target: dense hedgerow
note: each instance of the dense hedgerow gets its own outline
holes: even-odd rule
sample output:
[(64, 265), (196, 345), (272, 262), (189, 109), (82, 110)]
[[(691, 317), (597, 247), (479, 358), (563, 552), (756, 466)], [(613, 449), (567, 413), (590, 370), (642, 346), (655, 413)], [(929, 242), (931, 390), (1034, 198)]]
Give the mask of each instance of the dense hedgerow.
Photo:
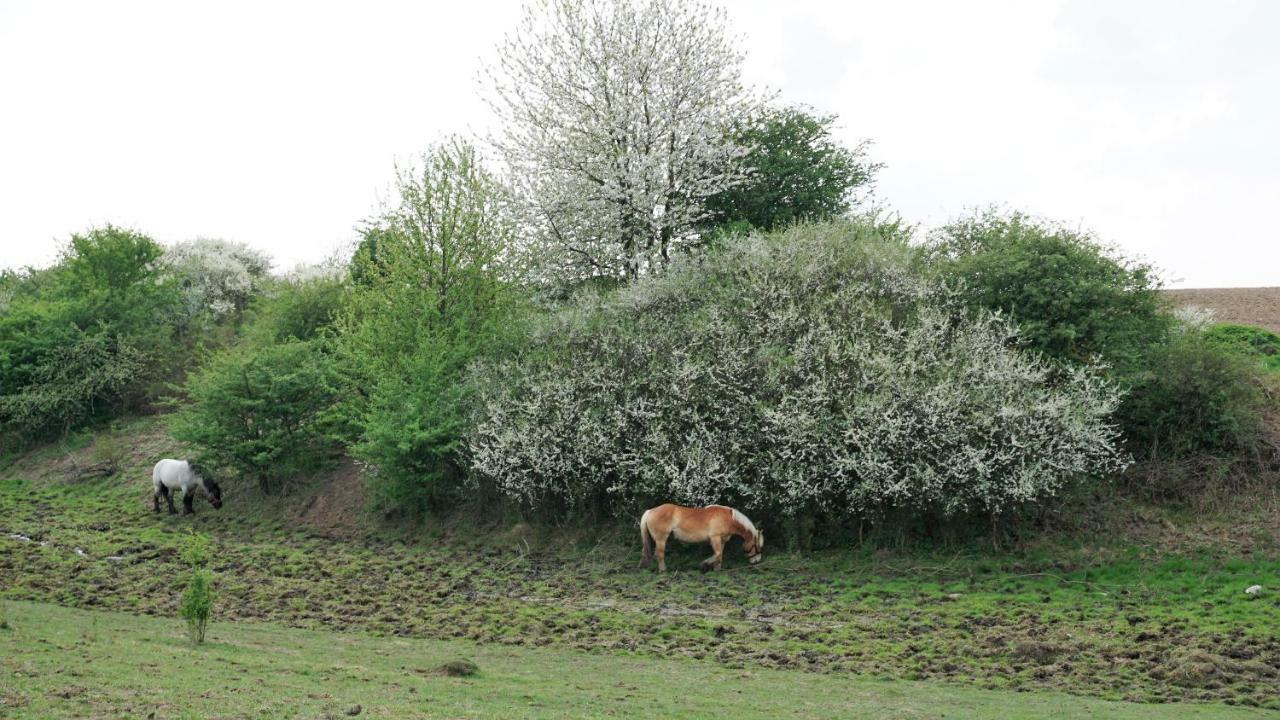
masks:
[(967, 311), (951, 294), (912, 271), (914, 254), (899, 228), (856, 221), (802, 227), (774, 235), (750, 237), (713, 256), (684, 261), (662, 276), (643, 279), (614, 293), (584, 295), (543, 324), (520, 359), (480, 365), (472, 378), (478, 390), (478, 416), (466, 443), (472, 471), (533, 508), (620, 511), (658, 500), (694, 503), (723, 502), (790, 515), (816, 511), (847, 517), (899, 510), (944, 517), (973, 513), (994, 515), (1044, 500), (1074, 480), (1113, 472), (1123, 465), (1110, 419), (1119, 395), (1090, 368), (1053, 370), (1037, 357), (1015, 351), (1016, 326), (993, 313)]

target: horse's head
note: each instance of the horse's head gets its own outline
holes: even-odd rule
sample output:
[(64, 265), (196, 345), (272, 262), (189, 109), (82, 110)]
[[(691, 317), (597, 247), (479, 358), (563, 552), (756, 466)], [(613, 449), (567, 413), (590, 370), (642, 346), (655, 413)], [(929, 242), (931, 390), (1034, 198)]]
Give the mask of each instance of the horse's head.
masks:
[(748, 557), (749, 564), (758, 564), (762, 559), (764, 540), (763, 532), (759, 530), (753, 530), (751, 538), (751, 542), (743, 547)]
[(204, 478), (203, 483), (211, 504), (216, 509), (222, 508), (222, 496), (220, 487), (215, 481), (210, 478)]
[(220, 509), (222, 505), (222, 495), (220, 487), (216, 482), (209, 474), (206, 469), (194, 463), (190, 463), (191, 469), (202, 485), (212, 506), (216, 509)]

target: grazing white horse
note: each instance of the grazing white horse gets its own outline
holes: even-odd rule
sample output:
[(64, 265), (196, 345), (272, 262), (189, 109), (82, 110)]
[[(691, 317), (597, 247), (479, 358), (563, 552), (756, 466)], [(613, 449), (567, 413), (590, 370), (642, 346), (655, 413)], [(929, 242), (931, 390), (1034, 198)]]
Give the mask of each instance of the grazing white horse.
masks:
[(196, 491), (203, 491), (215, 509), (222, 507), (222, 499), (220, 487), (201, 467), (185, 460), (162, 459), (153, 468), (153, 483), (154, 489), (153, 500), (155, 513), (160, 511), (160, 497), (163, 496), (167, 502), (169, 513), (176, 513), (171, 493), (179, 490), (183, 492), (183, 514), (194, 514), (193, 502)]

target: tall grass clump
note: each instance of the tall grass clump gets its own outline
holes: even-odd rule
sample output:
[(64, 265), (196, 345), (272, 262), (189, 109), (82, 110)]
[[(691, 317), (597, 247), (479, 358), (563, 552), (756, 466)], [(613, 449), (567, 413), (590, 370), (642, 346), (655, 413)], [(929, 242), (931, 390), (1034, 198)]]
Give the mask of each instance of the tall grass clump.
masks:
[(954, 295), (915, 271), (916, 255), (898, 226), (861, 220), (798, 227), (782, 233), (752, 236), (709, 256), (681, 261), (665, 274), (640, 280), (615, 292), (584, 294), (542, 323), (519, 358), (478, 364), (473, 376), (479, 397), (474, 428), (465, 439), (472, 472), (531, 508), (552, 512), (627, 512), (652, 502), (727, 503), (781, 517), (874, 518), (903, 513), (929, 521), (979, 515), (985, 522), (1046, 501), (1074, 481), (1111, 473), (1124, 466), (1111, 416), (1120, 397), (1093, 367), (1053, 368), (1042, 359), (1017, 351), (1018, 328), (1008, 319), (986, 311), (970, 311)]

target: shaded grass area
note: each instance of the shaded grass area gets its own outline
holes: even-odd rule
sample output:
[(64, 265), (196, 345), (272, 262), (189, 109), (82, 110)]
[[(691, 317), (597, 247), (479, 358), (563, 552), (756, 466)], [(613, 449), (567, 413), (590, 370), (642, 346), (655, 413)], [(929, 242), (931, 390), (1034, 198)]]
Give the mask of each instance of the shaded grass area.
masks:
[[(583, 653), (551, 648), (515, 648), (469, 642), (376, 637), (294, 629), (259, 623), (217, 623), (204, 646), (190, 646), (175, 621), (12, 601), (4, 609), (8, 626), (0, 631), (1, 714), (15, 718), (124, 716), (166, 718), (231, 718), (347, 717), (359, 705), (359, 717), (385, 718), (590, 717), (782, 718), (786, 717), (899, 718), (1239, 718), (1262, 717), (1267, 711), (1206, 705), (1149, 705), (1118, 703), (1051, 693), (1012, 693), (908, 681), (889, 681), (762, 669), (732, 670), (704, 661)], [(440, 666), (462, 657), (472, 659), (480, 670), (467, 677), (450, 677)]]
[[(971, 688), (1062, 691), (1117, 700), (1207, 701), (1280, 708), (1280, 553), (1264, 542), (1246, 549), (1185, 545), (1173, 552), (1116, 538), (1064, 539), (1001, 554), (975, 546), (930, 552), (847, 551), (802, 556), (772, 553), (760, 566), (746, 567), (736, 542), (727, 552), (726, 572), (705, 575), (695, 572), (705, 547), (681, 547), (668, 559), (673, 571), (662, 577), (634, 568), (639, 549), (624, 540), (554, 546), (526, 545), (517, 535), (487, 534), (479, 542), (437, 531), (431, 539), (320, 536), (288, 522), (274, 501), (228, 487), (226, 509), (216, 513), (203, 503), (194, 519), (150, 513), (149, 463), (175, 449), (163, 433), (150, 426), (130, 435), (131, 454), (117, 476), (73, 481), (46, 470), (53, 458), (32, 458), (0, 472), (0, 597), (174, 617), (182, 586), (178, 546), (192, 527), (214, 539), (215, 625), (230, 620), (264, 620), (294, 627), (366, 632), (386, 636), (468, 640), (488, 646), (688, 659), (739, 672), (779, 669), (850, 678), (941, 680)], [(1255, 598), (1242, 591), (1256, 582), (1266, 589)]]

